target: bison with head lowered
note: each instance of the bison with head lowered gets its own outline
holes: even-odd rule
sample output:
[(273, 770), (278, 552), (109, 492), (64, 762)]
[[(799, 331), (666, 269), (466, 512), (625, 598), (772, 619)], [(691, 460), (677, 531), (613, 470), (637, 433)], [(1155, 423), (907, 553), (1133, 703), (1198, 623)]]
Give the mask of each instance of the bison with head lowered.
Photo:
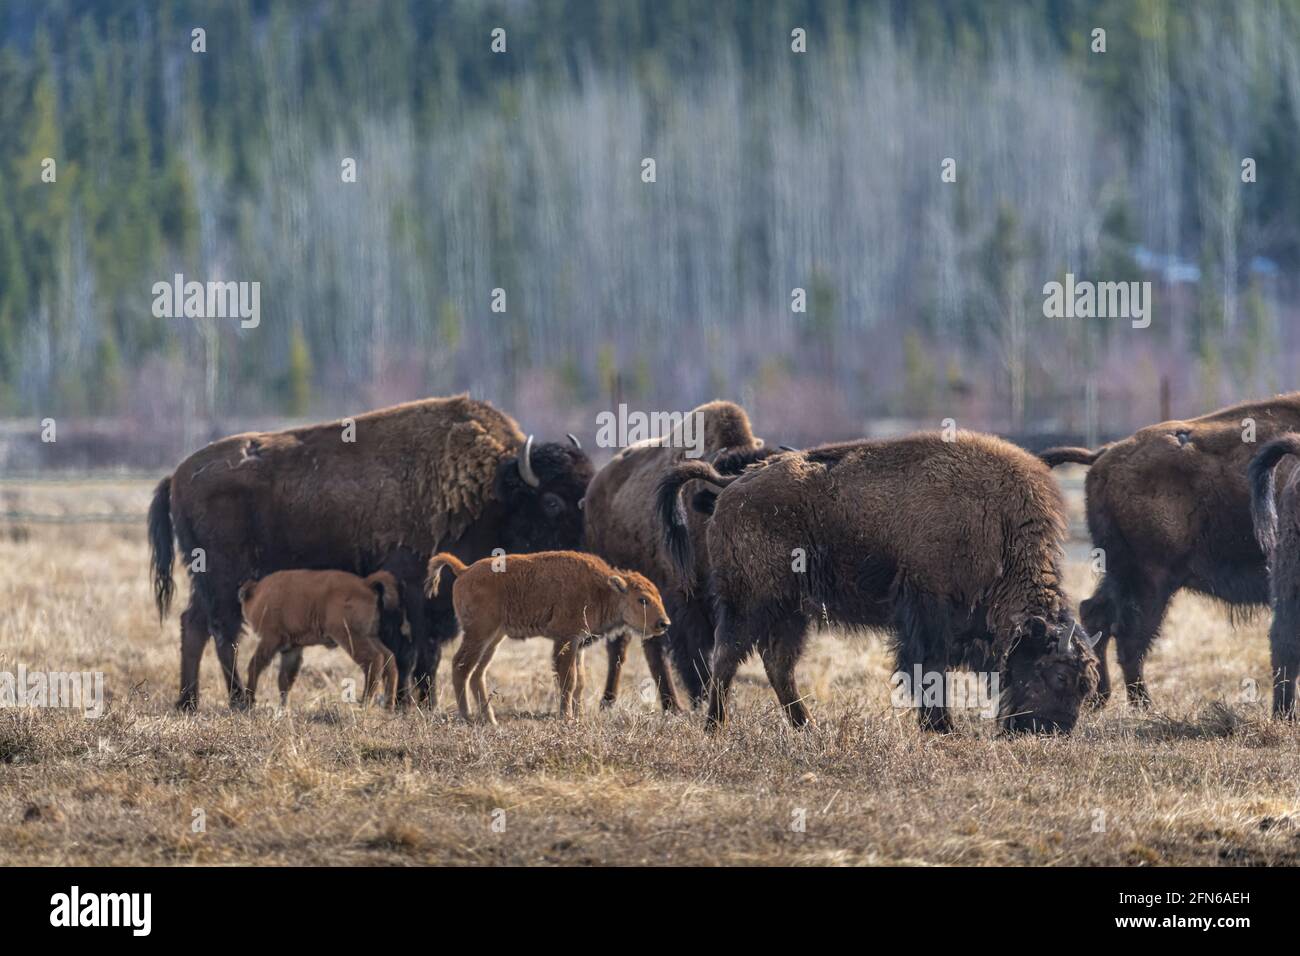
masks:
[[(433, 695), (441, 644), (457, 634), (449, 599), (426, 599), (422, 585), (429, 555), (447, 550), (470, 562), (501, 548), (510, 553), (577, 548), (582, 536), (581, 500), (594, 469), (580, 449), (563, 443), (532, 444), (512, 418), (487, 403), (461, 396), (410, 402), (336, 422), (274, 432), (240, 434), (220, 440), (191, 455), (157, 486), (148, 516), (155, 596), (161, 616), (173, 597), (174, 537), (192, 580), (190, 599), (181, 619), (180, 709), (197, 705), (199, 666), (209, 635), (214, 639), (233, 707), (242, 707), (247, 699), (234, 662), (242, 622), (237, 590), (243, 581), (287, 568), (337, 569), (363, 575), (387, 569), (399, 580), (412, 641), (398, 641), (399, 699)], [(288, 657), (281, 665), (296, 668), (301, 657)]]

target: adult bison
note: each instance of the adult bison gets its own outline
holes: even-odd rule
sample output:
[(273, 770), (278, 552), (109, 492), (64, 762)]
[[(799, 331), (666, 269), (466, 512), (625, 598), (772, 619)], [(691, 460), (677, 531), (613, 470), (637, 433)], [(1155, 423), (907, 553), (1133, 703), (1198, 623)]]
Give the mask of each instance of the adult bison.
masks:
[(1070, 462), (1091, 466), (1085, 482), (1087, 520), (1092, 541), (1104, 557), (1104, 574), (1093, 595), (1079, 606), (1082, 623), (1091, 635), (1101, 631), (1099, 699), (1103, 704), (1111, 694), (1105, 647), (1113, 634), (1130, 702), (1147, 707), (1151, 700), (1143, 675), (1143, 661), (1158, 632), (1169, 601), (1182, 587), (1206, 594), (1237, 608), (1263, 605), (1270, 599), (1265, 563), (1253, 531), (1247, 468), (1260, 443), (1300, 427), (1300, 392), (1269, 400), (1235, 405), (1194, 419), (1165, 422), (1143, 428), (1130, 437), (1093, 451), (1081, 448), (1053, 448), (1039, 455), (1050, 467)]
[[(660, 480), (687, 457), (682, 432), (687, 421), (692, 421), (693, 435), (703, 436), (693, 449), (711, 458), (727, 450), (727, 461), (718, 463), (723, 470), (738, 460), (736, 456), (761, 450), (764, 442), (753, 435), (745, 410), (729, 401), (714, 401), (693, 409), (674, 432), (624, 448), (592, 479), (584, 502), (586, 547), (613, 565), (642, 573), (657, 585), (673, 623), (666, 639), (643, 643), (643, 649), (664, 710), (681, 710), (664, 649), (665, 642), (693, 704), (702, 698), (707, 683), (714, 625), (711, 605), (696, 583), (707, 579), (707, 552), (703, 545), (704, 519), (695, 513), (688, 520), (687, 533), (700, 542), (687, 575), (679, 573), (665, 547), (664, 537), (655, 506), (655, 493)], [(609, 666), (602, 706), (614, 703), (631, 635), (623, 635), (607, 643)]]
[[(1070, 731), (1083, 698), (1095, 688), (1095, 662), (1072, 618), (1058, 571), (1065, 526), (1061, 497), (1045, 466), (1031, 455), (994, 437), (962, 432), (951, 441), (929, 433), (891, 441), (859, 441), (773, 455), (731, 478), (702, 461), (681, 464), (661, 482), (658, 503), (671, 553), (691, 554), (678, 499), (682, 484), (699, 478), (721, 489), (706, 534), (717, 617), (707, 727), (724, 723), (730, 686), (740, 663), (757, 647), (782, 708), (796, 727), (811, 720), (793, 675), (808, 626), (814, 621), (891, 630), (900, 674), (941, 675), (954, 665), (999, 672), (1001, 692), (999, 715), (1006, 730)], [(951, 726), (943, 693), (917, 704), (922, 727), (943, 731)]]
[(1270, 641), (1273, 687), (1273, 712), (1276, 717), (1295, 719), (1295, 685), (1300, 672), (1300, 472), (1293, 461), (1288, 463), (1281, 487), (1275, 492), (1274, 471), (1285, 457), (1300, 456), (1300, 434), (1288, 433), (1265, 444), (1251, 461), (1249, 475), (1253, 524), (1257, 539), (1268, 562), (1273, 619), (1270, 631)]
[[(199, 666), (209, 635), (214, 639), (233, 707), (243, 707), (246, 695), (235, 666), (241, 618), (237, 592), (242, 581), (286, 568), (333, 568), (361, 575), (389, 569), (399, 581), (413, 640), (393, 648), (398, 660), (401, 699), (411, 699), (413, 673), (419, 682), (413, 694), (433, 696), (441, 643), (457, 633), (449, 599), (426, 600), (422, 584), (428, 557), (436, 551), (450, 551), (471, 562), (499, 547), (511, 552), (574, 548), (581, 542), (582, 518), (579, 505), (592, 474), (590, 461), (578, 448), (556, 443), (533, 446), (510, 417), (486, 403), (463, 396), (410, 402), (337, 422), (275, 432), (242, 434), (219, 440), (186, 459), (157, 486), (148, 518), (156, 602), (161, 616), (172, 599), (173, 534), (192, 578), (191, 598), (181, 618), (181, 689), (177, 707), (190, 710), (197, 705)], [(296, 670), (301, 652), (281, 664)]]

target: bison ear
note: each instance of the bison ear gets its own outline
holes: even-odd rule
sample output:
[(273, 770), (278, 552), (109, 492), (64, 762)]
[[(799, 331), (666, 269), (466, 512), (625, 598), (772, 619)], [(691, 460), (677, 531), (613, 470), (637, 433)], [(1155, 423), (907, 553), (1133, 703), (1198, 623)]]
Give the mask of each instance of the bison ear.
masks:
[(613, 589), (620, 593), (627, 593), (628, 587), (624, 578), (617, 574), (613, 574), (608, 577), (608, 582)]

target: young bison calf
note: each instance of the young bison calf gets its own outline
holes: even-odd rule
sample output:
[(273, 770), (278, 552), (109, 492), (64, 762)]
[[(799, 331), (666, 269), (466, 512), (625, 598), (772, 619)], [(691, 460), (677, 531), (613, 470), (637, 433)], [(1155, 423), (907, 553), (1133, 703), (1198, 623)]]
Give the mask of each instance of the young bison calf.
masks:
[(617, 571), (593, 555), (567, 551), (553, 551), (481, 559), (468, 567), (452, 554), (438, 553), (428, 562), (427, 593), (437, 595), (441, 568), (448, 567), (456, 578), (451, 596), (464, 637), (453, 661), (452, 677), (461, 718), (470, 719), (465, 683), (470, 682), (482, 718), (495, 725), (496, 721), (485, 685), (485, 673), (502, 639), (544, 636), (554, 640), (553, 662), (560, 694), (560, 713), (570, 718), (580, 706), (583, 685), (582, 648), (591, 641), (636, 631), (645, 639), (662, 636), (671, 624), (656, 586), (638, 572)]
[(248, 668), (247, 701), (252, 707), (260, 674), (278, 652), (285, 655), (292, 666), (281, 665), (281, 705), (286, 705), (303, 646), (316, 645), (340, 646), (362, 667), (365, 678), (362, 702), (367, 702), (382, 678), (386, 707), (395, 706), (397, 673), (394, 657), (382, 641), (386, 640), (394, 646), (401, 636), (402, 615), (398, 585), (393, 575), (383, 570), (364, 578), (342, 571), (285, 570), (243, 584), (238, 591), (244, 620), (260, 639)]

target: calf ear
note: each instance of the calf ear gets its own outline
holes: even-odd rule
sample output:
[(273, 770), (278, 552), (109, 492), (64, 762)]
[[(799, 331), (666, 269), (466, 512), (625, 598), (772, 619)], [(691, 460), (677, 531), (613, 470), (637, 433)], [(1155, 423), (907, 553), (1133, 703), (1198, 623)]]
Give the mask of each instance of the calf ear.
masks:
[(609, 575), (608, 582), (615, 591), (622, 593), (627, 593), (628, 587), (624, 578), (617, 574)]

